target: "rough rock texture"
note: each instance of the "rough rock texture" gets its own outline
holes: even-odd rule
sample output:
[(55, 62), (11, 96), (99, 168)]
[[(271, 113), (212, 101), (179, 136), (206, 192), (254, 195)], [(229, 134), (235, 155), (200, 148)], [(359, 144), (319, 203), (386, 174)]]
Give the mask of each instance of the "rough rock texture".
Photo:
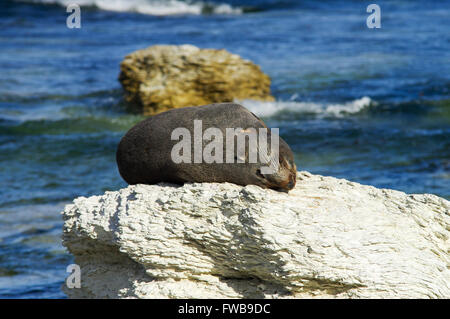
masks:
[(270, 96), (270, 78), (260, 70), (258, 66), (249, 61), (241, 59), (238, 55), (232, 54), (225, 50), (201, 49), (191, 45), (156, 45), (143, 50), (139, 50), (125, 57), (121, 64), (121, 71), (119, 79), (126, 93), (125, 97), (126, 101), (142, 110), (144, 114), (151, 115), (174, 108), (247, 99), (272, 101), (274, 97)]
[(252, 186), (243, 187), (232, 184), (138, 185), (88, 198), (81, 197), (65, 207), (63, 241), (81, 268), (81, 289), (64, 289), (69, 297), (123, 298), (127, 297), (150, 298), (324, 298), (450, 298), (449, 243), (450, 230), (449, 201), (433, 195), (408, 195), (402, 192), (365, 186), (345, 180), (299, 172), (296, 188), (287, 194)]

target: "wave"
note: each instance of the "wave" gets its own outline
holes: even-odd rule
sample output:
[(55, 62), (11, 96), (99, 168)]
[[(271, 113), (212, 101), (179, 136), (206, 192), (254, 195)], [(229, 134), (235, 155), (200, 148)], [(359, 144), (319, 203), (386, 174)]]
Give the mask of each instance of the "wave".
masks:
[(196, 15), (205, 14), (241, 14), (243, 10), (225, 3), (216, 3), (188, 0), (183, 1), (181, 0), (75, 0), (18, 0), (18, 2), (27, 2), (45, 4), (54, 4), (62, 6), (67, 6), (68, 4), (75, 3), (82, 7), (95, 7), (102, 10), (122, 12), (135, 12), (144, 14), (160, 16), (171, 15), (176, 15), (191, 14)]
[(376, 104), (371, 98), (366, 96), (359, 99), (341, 104), (325, 104), (310, 102), (284, 101), (266, 102), (247, 100), (237, 101), (259, 116), (266, 117), (270, 117), (282, 112), (303, 113), (308, 114), (325, 115), (337, 117), (342, 117), (348, 114), (354, 114), (358, 113), (372, 104)]
[[(78, 103), (72, 104), (62, 103), (64, 99), (71, 100), (68, 96), (56, 96), (59, 100), (55, 101), (55, 96), (51, 95), (49, 97), (49, 103), (37, 108), (36, 107), (14, 108), (0, 108), (0, 133), (3, 126), (8, 127), (19, 125), (26, 123), (39, 123), (44, 126), (55, 121), (78, 120), (88, 118), (108, 118), (112, 123), (124, 119), (127, 124), (130, 119), (133, 121), (139, 119), (140, 115), (124, 113), (125, 110), (119, 98), (109, 96), (108, 93), (117, 93), (114, 89), (113, 91), (100, 91), (80, 96), (80, 98), (97, 97), (97, 100), (78, 101)], [(318, 117), (326, 116), (330, 117), (343, 117), (346, 115), (358, 113), (371, 105), (379, 105), (367, 96), (356, 100), (341, 104), (325, 104), (310, 102), (284, 101), (265, 102), (252, 100), (241, 100), (236, 102), (240, 103), (257, 115), (263, 117), (271, 117), (281, 113), (285, 113), (306, 114)]]

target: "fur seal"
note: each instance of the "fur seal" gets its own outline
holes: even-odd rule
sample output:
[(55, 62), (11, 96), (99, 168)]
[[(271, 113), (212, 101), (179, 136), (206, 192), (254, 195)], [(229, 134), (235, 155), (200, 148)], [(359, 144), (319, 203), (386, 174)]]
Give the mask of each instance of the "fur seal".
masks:
[[(230, 103), (217, 103), (208, 105), (173, 109), (150, 117), (132, 127), (123, 137), (118, 146), (116, 157), (119, 173), (128, 184), (153, 184), (161, 182), (179, 183), (192, 182), (228, 182), (240, 185), (257, 185), (261, 187), (287, 191), (293, 188), (296, 182), (296, 167), (293, 154), (287, 143), (274, 133), (255, 115), (240, 104)], [(266, 153), (262, 152), (260, 143), (256, 146), (250, 142), (250, 137), (244, 134), (253, 131), (260, 131), (259, 136), (265, 131), (267, 136)], [(245, 150), (238, 151), (239, 145), (238, 130), (244, 135)], [(278, 149), (275, 153), (271, 148), (274, 143), (272, 137), (278, 138)], [(201, 157), (205, 154), (211, 154), (215, 162)], [(258, 156), (257, 160), (251, 155), (260, 152), (268, 157)], [(274, 164), (272, 172), (262, 169)], [(181, 142), (190, 144), (184, 148), (180, 146)], [(201, 134), (199, 138), (198, 126), (201, 122)], [(218, 148), (210, 147), (213, 141), (220, 144), (214, 144)], [(226, 136), (232, 139), (224, 142)], [(227, 135), (234, 130), (235, 135)], [(175, 159), (174, 155), (182, 157)], [(189, 139), (194, 136), (193, 142)], [(230, 142), (232, 147), (230, 152)]]

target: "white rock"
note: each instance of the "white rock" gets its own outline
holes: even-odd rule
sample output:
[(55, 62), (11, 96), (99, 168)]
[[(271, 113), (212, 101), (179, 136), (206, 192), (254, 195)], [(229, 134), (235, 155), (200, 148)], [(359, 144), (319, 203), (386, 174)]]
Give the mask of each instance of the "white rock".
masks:
[(450, 230), (449, 201), (433, 195), (410, 195), (397, 191), (366, 186), (345, 180), (299, 172), (296, 188), (287, 194), (252, 186), (244, 187), (232, 184), (138, 185), (88, 198), (81, 197), (65, 207), (63, 241), (81, 268), (81, 288), (64, 289), (68, 296), (74, 298), (351, 298), (450, 298), (449, 244)]

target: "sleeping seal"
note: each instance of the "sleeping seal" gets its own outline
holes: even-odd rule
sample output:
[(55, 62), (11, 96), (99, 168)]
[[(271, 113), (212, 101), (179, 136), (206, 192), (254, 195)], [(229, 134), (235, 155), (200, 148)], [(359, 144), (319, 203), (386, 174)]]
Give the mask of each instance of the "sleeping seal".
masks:
[(233, 103), (219, 103), (208, 105), (173, 109), (150, 117), (132, 127), (120, 141), (116, 155), (117, 164), (121, 176), (128, 184), (153, 184), (161, 182), (181, 183), (188, 182), (228, 182), (240, 185), (258, 185), (262, 187), (287, 191), (293, 188), (296, 182), (296, 167), (291, 149), (276, 133), (277, 129), (270, 130), (258, 117), (241, 105)]

